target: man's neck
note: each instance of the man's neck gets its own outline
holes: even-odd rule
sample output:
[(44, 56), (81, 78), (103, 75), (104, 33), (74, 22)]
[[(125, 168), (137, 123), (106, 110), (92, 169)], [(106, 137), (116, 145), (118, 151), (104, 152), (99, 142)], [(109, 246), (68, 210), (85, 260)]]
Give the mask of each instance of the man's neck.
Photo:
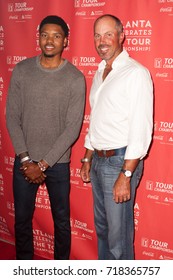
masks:
[(51, 69), (58, 68), (63, 62), (63, 60), (60, 55), (60, 57), (53, 56), (55, 57), (47, 57), (43, 55), (41, 55), (40, 58), (40, 64), (42, 67)]

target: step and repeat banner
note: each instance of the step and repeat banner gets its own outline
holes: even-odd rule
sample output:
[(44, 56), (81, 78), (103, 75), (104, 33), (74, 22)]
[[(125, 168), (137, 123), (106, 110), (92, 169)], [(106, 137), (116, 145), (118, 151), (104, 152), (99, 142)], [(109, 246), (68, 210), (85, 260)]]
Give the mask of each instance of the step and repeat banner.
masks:
[[(173, 0), (49, 0), (28, 0), (24, 1), (16, 0), (0, 0), (0, 239), (14, 244), (14, 207), (12, 189), (12, 172), (14, 160), (14, 151), (5, 124), (5, 107), (8, 88), (10, 79), (13, 69), (17, 63), (28, 57), (39, 55), (40, 51), (38, 40), (39, 35), (38, 30), (40, 21), (46, 16), (51, 14), (61, 16), (68, 24), (70, 29), (69, 44), (63, 55), (85, 74), (87, 85), (87, 96), (85, 112), (81, 134), (72, 151), (71, 166), (71, 218), (72, 242), (71, 259), (82, 260), (97, 259), (97, 241), (94, 227), (93, 214), (93, 205), (91, 185), (83, 183), (80, 178), (80, 171), (81, 165), (80, 160), (84, 153), (84, 139), (88, 129), (90, 109), (88, 99), (92, 80), (100, 60), (94, 48), (93, 37), (93, 23), (97, 17), (106, 13), (113, 14), (121, 19), (125, 28), (126, 40), (124, 46), (131, 56), (143, 64), (150, 70), (154, 84), (154, 124), (153, 139), (148, 156), (145, 161), (145, 170), (138, 189), (134, 208), (135, 226), (135, 259), (173, 259), (173, 131), (173, 38), (172, 34), (173, 18)], [(45, 184), (39, 187), (36, 202), (36, 208), (33, 222), (34, 242), (36, 254), (49, 259), (53, 259), (53, 224), (51, 215), (49, 199)]]

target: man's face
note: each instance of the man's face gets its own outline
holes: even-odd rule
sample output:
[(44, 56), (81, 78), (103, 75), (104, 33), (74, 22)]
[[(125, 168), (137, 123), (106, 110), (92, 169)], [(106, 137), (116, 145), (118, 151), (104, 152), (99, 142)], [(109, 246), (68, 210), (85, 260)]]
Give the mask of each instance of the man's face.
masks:
[(67, 39), (65, 36), (63, 29), (59, 25), (55, 24), (44, 24), (42, 28), (40, 33), (39, 40), (40, 47), (44, 56), (49, 57), (53, 57), (61, 54), (64, 48), (67, 44)]
[(119, 54), (122, 50), (122, 43), (124, 39), (124, 33), (122, 33), (118, 34), (118, 32), (116, 28), (116, 24), (114, 20), (110, 17), (107, 16), (98, 20), (95, 25), (94, 36), (94, 41), (97, 52), (101, 58), (108, 62), (108, 61), (113, 62), (113, 61)]

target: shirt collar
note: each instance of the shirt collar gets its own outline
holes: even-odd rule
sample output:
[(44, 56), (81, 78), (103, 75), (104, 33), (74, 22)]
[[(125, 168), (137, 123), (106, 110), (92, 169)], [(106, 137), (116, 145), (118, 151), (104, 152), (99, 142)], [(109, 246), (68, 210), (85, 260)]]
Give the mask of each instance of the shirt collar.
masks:
[[(117, 63), (119, 64), (123, 63), (125, 58), (129, 57), (129, 55), (125, 49), (123, 49), (123, 50), (115, 59), (112, 64), (112, 68), (114, 69), (116, 67)], [(105, 60), (103, 60), (99, 63), (98, 67), (98, 71), (101, 71), (105, 68), (106, 64)]]

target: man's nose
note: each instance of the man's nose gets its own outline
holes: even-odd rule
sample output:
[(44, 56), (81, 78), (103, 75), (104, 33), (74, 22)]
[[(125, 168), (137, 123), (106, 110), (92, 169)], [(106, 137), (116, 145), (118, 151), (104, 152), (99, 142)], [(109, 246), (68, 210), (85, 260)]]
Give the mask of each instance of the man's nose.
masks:
[(102, 43), (106, 41), (106, 36), (105, 35), (101, 35), (100, 38), (100, 43)]
[(53, 36), (48, 36), (47, 41), (49, 42), (53, 42), (54, 40)]

